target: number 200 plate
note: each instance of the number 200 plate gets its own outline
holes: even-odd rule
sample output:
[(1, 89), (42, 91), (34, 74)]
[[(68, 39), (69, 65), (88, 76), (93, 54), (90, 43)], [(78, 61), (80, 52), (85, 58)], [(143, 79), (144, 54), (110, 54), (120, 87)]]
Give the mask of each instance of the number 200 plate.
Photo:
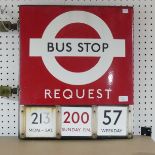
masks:
[(62, 107), (61, 110), (61, 135), (64, 136), (92, 136), (92, 108), (90, 107)]

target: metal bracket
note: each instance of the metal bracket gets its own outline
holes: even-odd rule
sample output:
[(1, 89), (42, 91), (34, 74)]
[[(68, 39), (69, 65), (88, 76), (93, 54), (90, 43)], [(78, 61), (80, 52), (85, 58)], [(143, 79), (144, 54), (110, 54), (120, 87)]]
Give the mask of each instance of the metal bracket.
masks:
[(57, 139), (61, 139), (61, 106), (56, 106), (56, 114), (57, 112), (56, 117), (56, 133), (57, 131), (56, 136)]
[(141, 127), (141, 135), (147, 136), (151, 136), (152, 132), (152, 131), (151, 127)]
[(19, 87), (15, 88), (13, 88), (9, 86), (0, 86), (0, 96), (5, 97), (9, 97), (13, 95), (11, 94), (17, 94), (18, 96), (19, 92), (18, 94), (19, 90)]
[(11, 30), (18, 30), (19, 24), (18, 23), (20, 22), (14, 23), (9, 22), (11, 21), (0, 21), (0, 32), (7, 32)]
[(26, 117), (25, 119), (26, 115), (26, 110), (25, 106), (21, 105), (20, 108), (20, 114), (19, 112), (20, 118), (19, 131), (19, 138), (24, 139), (26, 138), (26, 130), (25, 132), (26, 128)]
[(92, 107), (92, 137), (93, 139), (97, 139), (97, 116), (96, 112), (97, 114), (97, 109), (95, 105), (93, 106)]

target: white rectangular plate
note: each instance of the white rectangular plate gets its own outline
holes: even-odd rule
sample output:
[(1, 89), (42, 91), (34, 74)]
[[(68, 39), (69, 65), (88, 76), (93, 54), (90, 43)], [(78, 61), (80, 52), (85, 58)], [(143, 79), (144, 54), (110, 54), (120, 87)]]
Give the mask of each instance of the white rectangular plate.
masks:
[(61, 136), (92, 136), (92, 108), (90, 107), (62, 107), (61, 110)]
[(128, 107), (114, 106), (101, 106), (97, 107), (97, 135), (100, 136), (127, 136), (128, 134)]
[(56, 137), (56, 108), (54, 107), (26, 107), (26, 117), (25, 115), (26, 123), (26, 137), (38, 137), (42, 138), (46, 137), (47, 138)]

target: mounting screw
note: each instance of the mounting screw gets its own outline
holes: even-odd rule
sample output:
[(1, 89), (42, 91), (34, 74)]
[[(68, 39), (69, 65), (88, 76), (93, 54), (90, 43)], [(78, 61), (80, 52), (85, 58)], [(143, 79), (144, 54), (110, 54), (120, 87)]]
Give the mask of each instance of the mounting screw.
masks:
[(133, 134), (132, 133), (128, 133), (128, 139), (129, 139), (133, 138)]
[(57, 139), (61, 139), (61, 137), (60, 133), (55, 134), (57, 135), (57, 137), (56, 135)]
[(25, 138), (25, 133), (21, 133), (21, 138)]
[(94, 133), (93, 132), (92, 137), (93, 139), (97, 139), (97, 135)]

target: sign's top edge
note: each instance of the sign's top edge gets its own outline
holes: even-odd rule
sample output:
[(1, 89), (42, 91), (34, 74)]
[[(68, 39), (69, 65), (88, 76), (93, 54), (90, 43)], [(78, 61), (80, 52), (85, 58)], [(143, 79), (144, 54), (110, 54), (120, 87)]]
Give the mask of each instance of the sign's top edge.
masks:
[(35, 5), (19, 5), (19, 7), (98, 7), (113, 8), (125, 8), (132, 9), (135, 7), (133, 6), (129, 6), (123, 5), (125, 6), (120, 5), (122, 6), (117, 6), (103, 5), (63, 5), (65, 4), (59, 5), (45, 5), (43, 4), (39, 5), (33, 4)]

